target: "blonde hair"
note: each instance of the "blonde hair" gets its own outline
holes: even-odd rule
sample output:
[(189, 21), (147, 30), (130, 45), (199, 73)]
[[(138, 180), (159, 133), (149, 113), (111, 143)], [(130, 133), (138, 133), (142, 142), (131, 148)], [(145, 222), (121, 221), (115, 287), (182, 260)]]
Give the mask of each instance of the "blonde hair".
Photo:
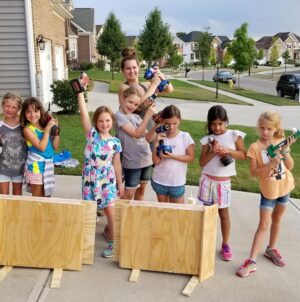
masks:
[(21, 110), (23, 101), (22, 102), (22, 98), (17, 94), (8, 92), (9, 93), (7, 93), (3, 96), (1, 104), (2, 106), (3, 108), (3, 105), (7, 102), (5, 101), (12, 100), (17, 102), (18, 109)]
[(141, 93), (135, 88), (131, 86), (127, 88), (126, 88), (123, 93), (123, 97), (126, 98), (131, 95), (135, 95), (139, 97), (140, 98), (142, 97)]
[(257, 124), (259, 127), (263, 120), (267, 121), (271, 123), (275, 130), (274, 137), (275, 139), (279, 139), (284, 137), (284, 131), (281, 124), (281, 119), (280, 114), (274, 111), (267, 111), (263, 113), (262, 113), (259, 118)]

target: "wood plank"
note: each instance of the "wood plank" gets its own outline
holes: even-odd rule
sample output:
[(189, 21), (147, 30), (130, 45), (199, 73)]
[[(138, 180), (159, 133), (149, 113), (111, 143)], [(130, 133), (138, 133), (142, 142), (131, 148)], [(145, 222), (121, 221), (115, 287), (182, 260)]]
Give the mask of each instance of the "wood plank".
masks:
[(0, 247), (0, 264), (6, 265), (30, 267), (51, 268), (61, 267), (63, 269), (80, 270), (82, 261), (84, 214), (85, 206), (80, 203), (82, 201), (69, 203), (57, 202), (52, 199), (37, 201), (28, 196), (19, 200), (14, 200), (8, 197), (6, 200), (3, 196), (0, 200), (0, 215), (2, 227), (0, 223), (0, 242), (3, 243)]
[(86, 201), (82, 202), (85, 207), (84, 221), (83, 238), (83, 249), (82, 264), (93, 264), (94, 262), (94, 255), (95, 237), (96, 229), (97, 207), (97, 203), (95, 202), (91, 202)]
[(189, 297), (190, 297), (193, 291), (199, 283), (200, 281), (198, 276), (192, 276), (192, 277), (187, 284), (182, 292), (182, 295)]
[(0, 271), (0, 283), (12, 269), (14, 267), (10, 266), (5, 266), (1, 268)]
[(216, 247), (217, 225), (217, 219), (218, 207), (215, 203), (215, 205), (211, 206), (205, 208), (203, 215), (202, 224), (202, 233), (201, 237), (202, 237), (201, 243), (200, 254), (200, 261), (199, 278), (200, 282), (201, 282), (212, 276), (214, 274), (215, 266), (215, 253)]
[(203, 211), (197, 210), (193, 211), (189, 205), (184, 205), (179, 208), (172, 208), (169, 204), (165, 208), (160, 203), (158, 207), (152, 206), (142, 205), (121, 205), (121, 225), (120, 250), (119, 261), (120, 267), (129, 268), (137, 268), (145, 270), (161, 271), (197, 275), (199, 274), (199, 261), (201, 234), (201, 220)]
[(129, 282), (132, 282), (137, 283), (139, 278), (140, 270), (138, 269), (132, 269), (131, 276), (130, 274)]
[(60, 286), (63, 270), (61, 269), (54, 269), (53, 272), (51, 282), (50, 284), (50, 288), (59, 288)]
[(26, 302), (33, 302), (40, 301), (39, 299), (49, 279), (51, 272), (50, 270), (42, 270), (40, 275), (36, 283), (35, 284), (26, 300)]

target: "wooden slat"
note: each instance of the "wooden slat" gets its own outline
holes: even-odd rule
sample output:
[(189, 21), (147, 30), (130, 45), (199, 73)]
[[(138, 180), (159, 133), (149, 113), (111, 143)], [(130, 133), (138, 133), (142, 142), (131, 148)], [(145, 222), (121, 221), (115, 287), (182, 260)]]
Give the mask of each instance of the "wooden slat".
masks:
[(10, 266), (5, 266), (1, 268), (0, 271), (0, 283), (12, 269), (14, 267)]
[(53, 272), (51, 281), (50, 288), (58, 288), (60, 287), (61, 281), (63, 270), (61, 269), (54, 269)]
[(85, 207), (84, 223), (83, 236), (83, 249), (82, 264), (93, 264), (94, 262), (94, 256), (95, 236), (96, 230), (97, 204), (96, 202), (92, 202), (84, 201), (83, 204)]
[(130, 282), (137, 283), (139, 278), (140, 270), (136, 269), (133, 269), (130, 276), (129, 281)]
[(191, 278), (182, 292), (182, 295), (189, 297), (190, 297), (193, 291), (199, 283), (200, 281), (198, 276), (192, 276), (192, 278)]
[(218, 207), (215, 203), (215, 205), (211, 206), (205, 208), (202, 221), (202, 236), (200, 254), (200, 259), (199, 278), (201, 282), (210, 277), (214, 274), (215, 266), (215, 254), (216, 246), (217, 224), (217, 217)]

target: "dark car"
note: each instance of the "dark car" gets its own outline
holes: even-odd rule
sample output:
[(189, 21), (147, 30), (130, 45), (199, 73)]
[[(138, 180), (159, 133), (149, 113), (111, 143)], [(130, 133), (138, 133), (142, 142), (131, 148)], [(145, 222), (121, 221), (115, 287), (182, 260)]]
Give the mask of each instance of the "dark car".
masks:
[(231, 80), (232, 80), (234, 84), (236, 81), (235, 76), (229, 71), (219, 71), (219, 72), (214, 74), (213, 77), (213, 81), (216, 82), (218, 78), (219, 83), (220, 82), (227, 83)]
[(282, 97), (286, 96), (286, 95), (291, 97), (297, 101), (299, 101), (299, 96), (300, 78), (300, 74), (287, 74), (281, 75), (281, 76), (276, 85), (277, 95)]

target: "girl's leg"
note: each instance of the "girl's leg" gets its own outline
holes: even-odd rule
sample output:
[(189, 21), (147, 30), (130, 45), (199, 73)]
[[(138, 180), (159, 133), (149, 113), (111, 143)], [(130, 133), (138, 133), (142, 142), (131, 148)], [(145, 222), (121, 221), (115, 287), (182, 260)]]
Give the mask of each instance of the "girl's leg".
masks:
[(131, 188), (133, 189), (129, 189), (125, 188), (124, 193), (124, 195), (122, 199), (125, 199), (132, 200), (134, 196), (134, 194), (136, 190), (137, 189)]
[(272, 212), (270, 209), (260, 209), (260, 219), (258, 227), (254, 237), (250, 254), (250, 258), (255, 260), (261, 248), (265, 234), (269, 226), (271, 218)]
[(223, 241), (222, 242), (222, 246), (224, 245), (228, 245), (229, 241), (230, 231), (230, 220), (229, 209), (228, 207), (226, 208), (221, 208), (218, 210), (220, 219), (221, 229)]
[(172, 203), (179, 203), (183, 204), (184, 202), (184, 196), (177, 198), (171, 198), (170, 196), (169, 201)]
[(156, 193), (158, 202), (162, 202), (169, 203), (170, 202), (169, 197), (168, 195), (163, 195), (157, 194)]
[(13, 195), (22, 195), (22, 191), (23, 183), (19, 183), (13, 182), (12, 185), (13, 191)]
[(45, 197), (44, 186), (44, 185), (31, 184), (31, 188), (32, 196), (41, 197)]
[(113, 240), (113, 215), (114, 211), (113, 206), (109, 206), (105, 208), (104, 207), (104, 212), (107, 218), (108, 229), (109, 239), (112, 240)]
[(147, 182), (140, 182), (140, 186), (136, 189), (134, 196), (134, 200), (138, 200), (140, 201), (144, 200), (145, 191), (147, 184)]
[(270, 235), (269, 244), (269, 248), (273, 248), (275, 247), (279, 236), (281, 219), (286, 209), (286, 206), (277, 204), (276, 205), (273, 211), (272, 216), (271, 228)]
[(9, 184), (11, 183), (7, 182), (1, 182), (0, 185), (0, 194), (7, 194), (5, 195), (9, 194)]

